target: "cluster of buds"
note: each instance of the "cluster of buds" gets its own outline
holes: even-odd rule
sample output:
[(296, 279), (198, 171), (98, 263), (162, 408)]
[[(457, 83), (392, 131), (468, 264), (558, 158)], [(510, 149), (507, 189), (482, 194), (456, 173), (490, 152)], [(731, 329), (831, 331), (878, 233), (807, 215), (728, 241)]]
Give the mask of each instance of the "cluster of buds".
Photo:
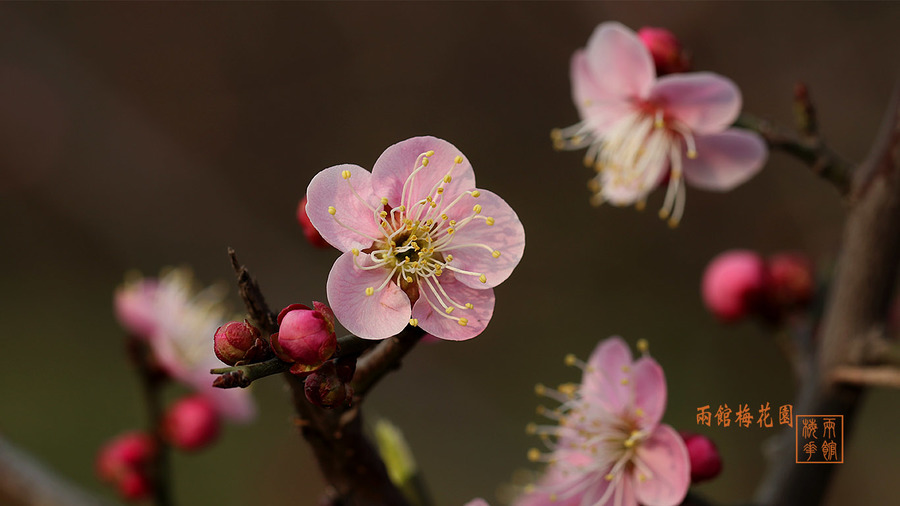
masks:
[(99, 451), (96, 462), (96, 471), (101, 480), (115, 487), (123, 499), (131, 501), (141, 500), (149, 496), (151, 489), (150, 464), (156, 452), (156, 446), (151, 436), (142, 432), (129, 432), (120, 435), (106, 443)]
[(798, 253), (779, 253), (765, 260), (756, 252), (745, 250), (730, 250), (715, 257), (707, 267), (702, 280), (702, 295), (707, 308), (723, 322), (735, 322), (749, 315), (755, 315), (771, 323), (777, 323), (788, 315), (806, 308), (813, 297), (815, 285), (813, 265), (806, 256)]

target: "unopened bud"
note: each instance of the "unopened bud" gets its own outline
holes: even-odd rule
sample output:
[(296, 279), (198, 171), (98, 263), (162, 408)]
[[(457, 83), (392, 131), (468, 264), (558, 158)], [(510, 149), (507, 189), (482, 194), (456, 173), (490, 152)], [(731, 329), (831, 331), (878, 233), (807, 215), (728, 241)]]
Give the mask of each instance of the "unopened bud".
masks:
[(691, 483), (697, 483), (709, 480), (719, 475), (722, 469), (722, 461), (718, 449), (712, 440), (703, 435), (686, 432), (681, 432), (681, 436), (684, 441), (688, 451), (691, 469)]
[(196, 395), (180, 399), (169, 408), (163, 420), (163, 435), (174, 446), (181, 449), (190, 451), (202, 449), (216, 440), (220, 431), (220, 416), (211, 402), (203, 396)]
[(767, 277), (765, 265), (761, 257), (755, 252), (744, 250), (732, 250), (720, 254), (710, 262), (704, 273), (702, 283), (702, 295), (707, 308), (722, 321), (731, 322), (739, 320), (758, 307), (765, 290)]
[(149, 497), (151, 491), (151, 487), (149, 475), (145, 472), (130, 470), (125, 473), (116, 483), (116, 487), (122, 498), (128, 501), (138, 501)]
[(307, 198), (305, 195), (298, 205), (296, 216), (299, 223), (303, 231), (305, 237), (310, 244), (318, 248), (325, 248), (330, 246), (328, 242), (323, 238), (311, 222), (306, 211), (307, 203)]
[(217, 329), (214, 338), (214, 348), (216, 356), (223, 362), (229, 365), (233, 365), (245, 359), (249, 350), (253, 347), (260, 335), (260, 331), (245, 320), (244, 322), (232, 321), (227, 323)]
[(684, 51), (680, 42), (672, 32), (663, 28), (649, 27), (643, 27), (638, 31), (637, 35), (650, 52), (657, 70), (657, 76), (674, 73), (690, 71), (691, 64), (689, 55)]
[(335, 407), (344, 404), (349, 404), (352, 398), (353, 391), (349, 384), (341, 380), (338, 376), (337, 370), (333, 362), (327, 362), (305, 379), (304, 392), (309, 402), (315, 405), (328, 408)]
[(151, 436), (142, 432), (128, 432), (113, 439), (103, 446), (98, 453), (96, 463), (97, 474), (101, 480), (116, 487), (122, 497), (127, 500), (138, 500), (149, 496), (150, 488), (148, 470), (149, 464), (156, 451), (156, 447)]
[(281, 360), (294, 363), (290, 371), (295, 374), (304, 374), (317, 369), (334, 354), (337, 346), (337, 341), (334, 331), (334, 317), (330, 308), (321, 302), (314, 302), (314, 310), (300, 304), (293, 304), (284, 309), (278, 316), (279, 332), (271, 336), (272, 349)]
[(814, 289), (814, 275), (812, 263), (806, 256), (798, 253), (780, 253), (770, 257), (767, 263), (769, 282), (769, 303), (782, 310), (789, 310), (801, 308), (810, 302)]

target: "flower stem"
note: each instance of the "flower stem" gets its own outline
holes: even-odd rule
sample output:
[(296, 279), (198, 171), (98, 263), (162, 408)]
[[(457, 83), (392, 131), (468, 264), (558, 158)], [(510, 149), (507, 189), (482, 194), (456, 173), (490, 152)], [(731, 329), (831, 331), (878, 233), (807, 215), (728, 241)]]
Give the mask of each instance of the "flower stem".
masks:
[(144, 400), (147, 411), (148, 432), (153, 439), (156, 448), (149, 469), (152, 486), (152, 494), (154, 506), (169, 506), (173, 504), (170, 491), (169, 446), (165, 440), (162, 433), (163, 404), (162, 393), (163, 388), (167, 382), (167, 377), (156, 362), (153, 352), (147, 342), (137, 337), (130, 337), (128, 343), (128, 350), (137, 368), (141, 381)]

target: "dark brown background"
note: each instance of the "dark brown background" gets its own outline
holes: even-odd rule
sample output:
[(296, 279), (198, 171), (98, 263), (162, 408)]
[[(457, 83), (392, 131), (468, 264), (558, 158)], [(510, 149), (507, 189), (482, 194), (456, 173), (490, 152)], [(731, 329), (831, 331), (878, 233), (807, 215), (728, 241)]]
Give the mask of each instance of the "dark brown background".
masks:
[[(525, 423), (536, 420), (533, 384), (577, 380), (577, 373), (561, 363), (569, 351), (585, 357), (599, 339), (615, 334), (650, 340), (654, 355), (666, 370), (669, 386), (668, 423), (693, 430), (695, 409), (706, 404), (782, 404), (792, 400), (792, 376), (769, 335), (752, 324), (722, 328), (703, 310), (697, 289), (703, 266), (717, 252), (732, 247), (804, 251), (825, 267), (834, 259), (843, 214), (837, 194), (791, 158), (775, 153), (761, 175), (727, 196), (689, 189), (686, 217), (675, 232), (655, 217), (659, 194), (646, 212), (589, 207), (580, 153), (553, 153), (548, 132), (578, 120), (569, 95), (568, 60), (600, 21), (670, 27), (693, 51), (697, 67), (730, 76), (743, 88), (746, 110), (789, 123), (793, 83), (805, 79), (819, 102), (823, 133), (851, 160), (864, 156), (897, 71), (900, 6), (889, 3), (382, 3), (18, 4), (0, 5), (0, 184), (3, 356), (0, 360), (0, 431), (84, 486), (106, 493), (93, 476), (93, 453), (104, 440), (143, 421), (137, 383), (122, 355), (122, 337), (111, 312), (112, 291), (129, 268), (154, 275), (162, 265), (190, 264), (203, 282), (232, 279), (224, 249), (232, 245), (257, 276), (273, 306), (324, 299), (324, 282), (336, 252), (314, 250), (305, 243), (292, 214), (312, 175), (326, 166), (349, 162), (369, 167), (386, 146), (413, 135), (432, 134), (454, 142), (473, 162), (480, 186), (497, 192), (518, 211), (528, 235), (525, 258), (510, 280), (498, 288), (496, 313), (488, 330), (473, 342), (424, 345), (372, 396), (366, 408), (370, 419), (387, 416), (405, 431), (440, 505), (457, 505), (477, 495), (493, 501), (496, 486), (527, 466), (525, 451), (538, 442), (524, 434)], [(254, 387), (261, 414), (255, 425), (229, 428), (215, 449), (175, 459), (177, 495), (182, 504), (310, 504), (322, 486), (308, 450), (295, 434), (281, 380), (273, 378)], [(895, 429), (897, 393), (881, 391), (870, 396), (836, 482), (831, 504), (883, 504), (900, 494)], [(723, 476), (701, 489), (718, 500), (736, 500), (750, 495), (763, 469), (761, 446), (773, 430), (730, 428), (703, 430), (718, 441), (726, 464)]]

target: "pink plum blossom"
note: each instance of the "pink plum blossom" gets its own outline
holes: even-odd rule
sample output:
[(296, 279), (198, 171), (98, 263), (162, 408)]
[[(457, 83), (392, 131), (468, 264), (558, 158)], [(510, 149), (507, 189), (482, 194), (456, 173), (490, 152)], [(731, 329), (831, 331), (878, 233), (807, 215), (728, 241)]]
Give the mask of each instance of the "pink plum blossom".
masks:
[(619, 23), (609, 22), (598, 25), (585, 48), (576, 51), (571, 60), (571, 78), (573, 97), (582, 121), (568, 128), (554, 130), (552, 135), (556, 149), (572, 150), (586, 148), (585, 164), (598, 172), (589, 185), (594, 193), (591, 201), (597, 205), (607, 202), (617, 206), (636, 205), (642, 209), (649, 193), (659, 186), (666, 184), (668, 189), (659, 215), (674, 226), (680, 221), (685, 205), (685, 182), (706, 190), (727, 191), (746, 181), (760, 170), (767, 156), (767, 150), (762, 139), (753, 132), (728, 127), (734, 122), (741, 108), (741, 92), (731, 80), (710, 72), (680, 73), (657, 78), (652, 55), (635, 33)]
[(376, 161), (371, 173), (357, 165), (337, 165), (321, 171), (309, 183), (307, 215), (324, 239), (342, 252), (327, 278), (327, 297), (336, 317), (349, 331), (365, 339), (383, 339), (399, 333), (407, 324), (416, 325), (438, 338), (461, 341), (479, 335), (490, 321), (494, 306), (493, 288), (506, 279), (521, 259), (525, 247), (524, 229), (515, 212), (498, 195), (476, 188), (474, 172), (468, 160), (449, 142), (433, 137), (415, 137), (390, 146)]
[(188, 386), (211, 401), (224, 417), (237, 421), (248, 421), (255, 415), (255, 407), (247, 389), (220, 389), (212, 386), (213, 378), (209, 370), (221, 366), (214, 350), (214, 336), (218, 328), (226, 322), (226, 308), (223, 302), (225, 291), (220, 287), (212, 286), (199, 291), (195, 288), (192, 273), (186, 269), (167, 269), (156, 279), (133, 276), (115, 292), (115, 306), (118, 318), (125, 328), (149, 343), (157, 360), (171, 377)]
[(531, 460), (549, 462), (545, 476), (515, 503), (519, 506), (530, 506), (555, 504), (590, 506), (614, 505), (619, 506), (674, 506), (683, 501), (690, 483), (690, 462), (684, 442), (673, 428), (660, 422), (666, 406), (667, 392), (663, 370), (656, 361), (647, 355), (635, 360), (622, 338), (614, 337), (600, 343), (586, 364), (570, 358), (571, 363), (578, 363), (584, 370), (582, 385), (565, 385), (558, 391), (539, 387), (539, 391), (564, 403), (558, 409), (545, 414), (560, 423), (546, 426), (530, 425), (528, 431), (545, 436), (552, 451), (543, 455), (535, 448), (528, 453)]

